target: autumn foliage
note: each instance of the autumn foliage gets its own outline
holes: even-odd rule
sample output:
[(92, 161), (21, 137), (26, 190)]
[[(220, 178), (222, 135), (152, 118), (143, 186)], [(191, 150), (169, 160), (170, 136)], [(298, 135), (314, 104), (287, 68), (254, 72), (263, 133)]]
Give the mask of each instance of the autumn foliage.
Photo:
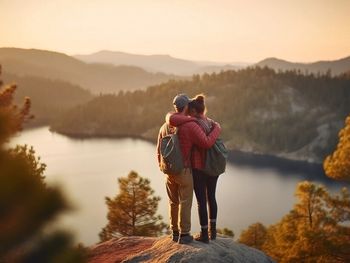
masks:
[(239, 242), (258, 249), (262, 249), (262, 246), (266, 240), (267, 231), (266, 227), (262, 224), (258, 222), (257, 223), (250, 225), (247, 230), (242, 231), (241, 236), (240, 234)]
[(326, 174), (330, 177), (334, 179), (350, 181), (350, 114), (346, 119), (345, 123), (345, 127), (339, 132), (339, 141), (335, 151), (325, 159), (324, 163), (324, 167)]
[(243, 231), (239, 241), (243, 243), (260, 249), (264, 251), (278, 262), (282, 263), (291, 262), (312, 262), (321, 263), (350, 262), (350, 229), (349, 225), (350, 217), (350, 194), (344, 187), (338, 195), (332, 195), (322, 186), (314, 184), (310, 182), (305, 181), (298, 184), (296, 191), (297, 202), (289, 213), (282, 218), (280, 222), (267, 228), (259, 223), (250, 226), (247, 230)]

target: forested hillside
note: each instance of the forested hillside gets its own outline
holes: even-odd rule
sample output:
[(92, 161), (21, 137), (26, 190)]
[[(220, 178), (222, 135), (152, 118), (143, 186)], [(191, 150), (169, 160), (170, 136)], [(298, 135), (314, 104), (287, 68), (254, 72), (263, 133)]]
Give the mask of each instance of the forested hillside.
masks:
[(26, 124), (31, 126), (46, 125), (50, 123), (62, 113), (78, 105), (85, 103), (93, 97), (89, 91), (85, 90), (78, 86), (59, 80), (52, 80), (43, 78), (26, 76), (26, 78), (11, 74), (4, 74), (3, 79), (8, 83), (16, 83), (18, 87), (15, 94), (15, 102), (18, 103), (23, 101), (24, 97), (29, 97), (33, 103), (31, 113), (34, 114), (35, 118)]
[(3, 72), (20, 76), (31, 76), (65, 81), (80, 86), (89, 90), (94, 93), (106, 92), (113, 93), (122, 90), (128, 90), (143, 89), (148, 86), (157, 84), (178, 77), (161, 73), (151, 73), (137, 67), (127, 66), (116, 66), (105, 64), (88, 64), (65, 54), (56, 52), (33, 49), (5, 48), (0, 48), (0, 63), (3, 68)]
[(350, 78), (345, 75), (334, 77), (327, 75), (304, 75), (291, 71), (277, 73), (269, 68), (248, 68), (240, 71), (228, 71), (217, 74), (194, 75), (190, 81), (170, 81), (166, 83), (150, 87), (146, 91), (121, 92), (117, 95), (101, 95), (81, 106), (74, 108), (52, 124), (52, 128), (59, 132), (74, 136), (136, 136), (155, 141), (158, 130), (164, 119), (165, 113), (172, 109), (172, 99), (177, 93), (184, 92), (191, 96), (204, 92), (207, 96), (208, 115), (221, 123), (223, 130), (222, 135), (230, 149), (272, 154), (289, 158), (321, 162), (325, 156), (333, 149), (337, 139), (337, 132), (343, 124), (345, 117), (350, 111)]
[(324, 74), (328, 72), (333, 75), (337, 75), (342, 74), (350, 70), (350, 56), (336, 60), (328, 61), (319, 61), (311, 63), (296, 63), (276, 58), (267, 58), (257, 63), (256, 66), (264, 67), (265, 66), (272, 68), (272, 69), (285, 71), (286, 70), (299, 70), (304, 73)]

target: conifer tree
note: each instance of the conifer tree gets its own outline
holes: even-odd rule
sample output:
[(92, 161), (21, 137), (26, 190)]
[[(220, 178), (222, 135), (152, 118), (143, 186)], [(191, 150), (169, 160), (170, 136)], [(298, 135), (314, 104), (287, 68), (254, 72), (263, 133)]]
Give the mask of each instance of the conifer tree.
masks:
[(298, 201), (290, 212), (278, 223), (268, 228), (266, 242), (262, 245), (262, 249), (269, 255), (281, 263), (286, 262), (350, 262), (350, 227), (344, 223), (350, 221), (350, 202), (349, 193), (345, 187), (338, 195), (333, 196), (328, 193), (324, 187), (306, 181), (298, 184), (296, 194)]
[(0, 80), (0, 262), (80, 262), (84, 259), (81, 253), (73, 248), (72, 239), (70, 234), (59, 231), (44, 232), (43, 230), (56, 216), (70, 207), (59, 189), (55, 187), (47, 186), (44, 181), (44, 174), (45, 167), (35, 155), (35, 151), (32, 147), (24, 146), (18, 146), (13, 149), (8, 149), (4, 144), (14, 135), (22, 129), (23, 123), (30, 119), (30, 99), (26, 98), (22, 107), (18, 107), (13, 104), (14, 93), (16, 89), (15, 85), (4, 86)]
[(258, 249), (261, 249), (266, 239), (267, 231), (266, 227), (262, 224), (258, 222), (257, 223), (250, 225), (247, 230), (242, 231), (241, 236), (240, 234), (239, 242)]
[(114, 237), (127, 236), (157, 236), (163, 233), (167, 226), (162, 222), (162, 218), (160, 215), (156, 215), (160, 197), (154, 196), (154, 190), (151, 188), (149, 180), (141, 177), (135, 172), (131, 171), (127, 177), (118, 178), (119, 188), (119, 192), (116, 197), (112, 198), (106, 197), (106, 203), (108, 207), (108, 224), (101, 230), (100, 237), (101, 241), (104, 241)]
[(341, 180), (345, 180), (350, 182), (350, 114), (345, 121), (345, 126), (339, 133), (339, 141), (335, 151), (325, 159), (324, 164), (324, 168), (327, 175), (331, 178)]

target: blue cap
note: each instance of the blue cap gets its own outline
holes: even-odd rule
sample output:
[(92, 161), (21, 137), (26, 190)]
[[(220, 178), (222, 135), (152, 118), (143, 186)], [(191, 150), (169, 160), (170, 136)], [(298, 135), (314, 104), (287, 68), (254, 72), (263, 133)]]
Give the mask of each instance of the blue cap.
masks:
[(182, 93), (183, 94), (179, 94), (174, 97), (173, 102), (173, 103), (176, 107), (177, 108), (182, 108), (186, 106), (191, 101), (189, 97), (186, 94)]

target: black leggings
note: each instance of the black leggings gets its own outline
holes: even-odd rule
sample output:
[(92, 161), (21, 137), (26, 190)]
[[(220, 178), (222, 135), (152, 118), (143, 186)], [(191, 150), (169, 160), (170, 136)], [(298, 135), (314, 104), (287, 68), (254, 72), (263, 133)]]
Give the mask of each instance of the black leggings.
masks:
[(208, 227), (208, 220), (207, 201), (209, 208), (209, 215), (210, 221), (215, 222), (217, 217), (217, 204), (215, 195), (218, 176), (216, 177), (207, 175), (200, 170), (193, 169), (193, 177), (194, 189), (198, 205), (198, 211), (200, 223), (201, 227)]

